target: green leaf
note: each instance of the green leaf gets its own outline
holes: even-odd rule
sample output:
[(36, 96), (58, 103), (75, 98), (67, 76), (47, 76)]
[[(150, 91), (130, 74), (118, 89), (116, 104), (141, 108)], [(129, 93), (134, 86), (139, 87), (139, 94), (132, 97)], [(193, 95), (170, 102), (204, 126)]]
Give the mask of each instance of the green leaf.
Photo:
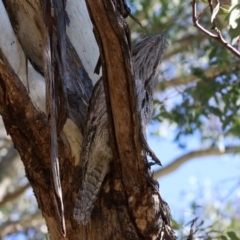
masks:
[(228, 238), (226, 236), (222, 235), (218, 237), (223, 240), (228, 240)]
[[(234, 19), (239, 18), (239, 14), (240, 4), (235, 4), (237, 5), (233, 5), (229, 8), (228, 12), (229, 10), (229, 13), (227, 17), (226, 18), (229, 22), (230, 26), (232, 24), (234, 24)], [(233, 19), (230, 19), (231, 18)]]
[(193, 67), (192, 70), (192, 74), (193, 74), (203, 80), (207, 80), (207, 78), (204, 71), (203, 70), (203, 69), (197, 67)]
[(225, 15), (229, 13), (230, 6), (228, 5), (224, 5), (220, 6), (220, 9), (218, 15)]
[(231, 231), (227, 232), (227, 234), (230, 238), (232, 240), (240, 240), (240, 238), (238, 238), (235, 232)]
[(230, 35), (232, 40), (232, 44), (236, 43), (237, 39), (238, 40), (240, 33), (240, 13), (239, 8), (240, 10), (240, 4), (236, 4), (238, 5), (234, 5), (229, 9), (229, 13), (227, 17), (229, 24), (230, 27), (229, 32)]
[(215, 115), (221, 118), (223, 113), (221, 111), (219, 108), (211, 106), (209, 106), (209, 110)]
[(209, 55), (209, 60), (213, 60), (211, 59), (216, 58), (216, 56), (218, 49), (216, 47), (212, 47), (210, 50)]
[(232, 114), (228, 116), (225, 116), (225, 118), (222, 122), (223, 125), (222, 126), (223, 130), (227, 129), (225, 128), (227, 127), (232, 123), (234, 119), (234, 115)]
[(176, 230), (182, 229), (181, 228), (181, 227), (173, 218), (172, 221), (172, 228)]
[(236, 28), (234, 28), (230, 27), (229, 31), (230, 37), (231, 35), (231, 41), (232, 39), (231, 44), (235, 44), (238, 40), (240, 35), (240, 24), (238, 24)]

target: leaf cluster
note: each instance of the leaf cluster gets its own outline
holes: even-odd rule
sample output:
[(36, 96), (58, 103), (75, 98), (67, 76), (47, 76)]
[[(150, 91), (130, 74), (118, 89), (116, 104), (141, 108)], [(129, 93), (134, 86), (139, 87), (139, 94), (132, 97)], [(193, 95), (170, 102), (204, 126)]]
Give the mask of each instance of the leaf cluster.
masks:
[[(239, 136), (240, 124), (238, 116), (239, 112), (240, 99), (239, 80), (240, 69), (237, 63), (238, 59), (223, 46), (199, 32), (193, 26), (191, 18), (191, 7), (180, 1), (174, 1), (170, 3), (167, 1), (142, 1), (132, 1), (134, 15), (150, 29), (152, 34), (165, 30), (166, 36), (169, 44), (161, 74), (157, 97), (155, 99), (155, 105), (154, 120), (161, 122), (167, 121), (176, 125), (175, 140), (181, 144), (181, 139), (189, 135), (199, 132), (202, 140), (211, 139), (211, 144), (215, 144), (220, 135), (226, 138), (234, 138)], [(202, 21), (209, 22), (215, 18), (224, 16), (225, 22), (228, 24), (222, 25), (224, 34), (229, 32), (232, 39), (231, 28), (228, 31), (228, 26), (232, 27), (234, 22), (237, 22), (237, 27), (235, 26), (234, 34), (236, 34), (240, 15), (235, 14), (239, 7), (238, 5), (232, 6), (221, 5), (217, 3), (213, 12), (212, 16), (203, 18)], [(177, 98), (174, 99), (162, 100), (161, 96), (165, 94), (169, 91), (169, 87), (164, 87), (165, 83), (169, 84), (174, 78), (183, 81), (187, 76), (191, 76), (191, 81), (184, 84), (179, 84), (176, 82), (171, 86), (171, 90), (176, 92)], [(139, 36), (144, 30), (132, 23), (133, 36)], [(206, 74), (209, 69), (217, 69), (210, 77)], [(221, 24), (222, 19), (218, 19), (217, 23)], [(185, 44), (185, 39), (191, 39)], [(169, 100), (171, 100), (171, 105), (169, 108)]]

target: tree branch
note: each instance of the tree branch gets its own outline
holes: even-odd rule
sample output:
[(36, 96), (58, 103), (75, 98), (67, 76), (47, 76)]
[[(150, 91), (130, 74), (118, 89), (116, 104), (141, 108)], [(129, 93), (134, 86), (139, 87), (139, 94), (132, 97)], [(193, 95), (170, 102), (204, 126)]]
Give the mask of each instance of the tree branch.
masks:
[[(192, 3), (192, 17), (194, 25), (195, 26), (204, 33), (208, 36), (214, 39), (220, 43), (229, 50), (236, 56), (239, 58), (240, 56), (240, 52), (236, 49), (224, 39), (222, 35), (220, 30), (215, 26), (215, 19), (213, 22), (213, 29), (215, 30), (216, 34), (214, 34), (203, 27), (199, 22), (199, 16), (197, 16), (197, 9), (196, 4), (197, 6), (196, 0), (193, 0)], [(213, 10), (212, 6), (211, 1), (209, 1), (209, 5), (211, 10), (211, 15)]]
[(13, 201), (21, 195), (30, 187), (30, 183), (27, 183), (27, 184), (19, 188), (14, 192), (7, 194), (0, 203), (0, 208), (2, 207), (9, 202)]
[[(180, 86), (181, 85), (185, 85), (189, 83), (196, 82), (200, 81), (202, 79), (197, 76), (193, 74), (190, 74), (190, 75), (178, 77), (172, 79), (167, 81), (159, 82), (159, 84), (157, 86), (156, 91), (160, 91), (167, 88)], [(203, 71), (206, 78), (215, 78), (220, 75), (229, 72), (229, 66), (227, 65), (220, 67), (209, 67), (208, 69), (204, 70)], [(240, 64), (232, 64), (234, 65), (230, 68), (234, 68), (238, 66)]]
[(40, 211), (30, 216), (24, 217), (17, 221), (9, 221), (4, 224), (5, 225), (0, 226), (0, 237), (1, 239), (6, 236), (23, 230), (32, 227), (36, 227), (37, 225), (44, 224), (44, 220)]
[(2, 158), (0, 164), (0, 177), (1, 177), (7, 174), (9, 171), (13, 163), (16, 159), (18, 157), (19, 157), (18, 151), (14, 148), (13, 143), (8, 149), (7, 154), (3, 157)]
[[(25, 166), (26, 175), (34, 190), (39, 205), (47, 221), (46, 211), (51, 217), (55, 216), (58, 220), (55, 206), (52, 202), (53, 196), (53, 190), (50, 188), (51, 184), (50, 180), (49, 157), (49, 128), (47, 124), (47, 118), (45, 114), (36, 110), (36, 109), (32, 103), (26, 89), (10, 65), (3, 53), (0, 51), (0, 111), (7, 131), (11, 136), (15, 146), (18, 150), (21, 156), (21, 158)], [(58, 221), (51, 221), (51, 224), (48, 225), (49, 229), (52, 228), (59, 229)], [(65, 152), (65, 148), (61, 149), (62, 156), (68, 156)], [(59, 138), (59, 145), (63, 147), (63, 142)], [(67, 157), (65, 157), (63, 165), (68, 162)], [(68, 163), (68, 172), (72, 171), (71, 170)], [(58, 239), (61, 239), (61, 235), (59, 232)], [(68, 190), (67, 197), (71, 197)]]
[[(136, 159), (139, 165), (139, 168), (143, 170), (144, 166), (140, 152), (141, 152), (139, 143), (136, 143), (136, 139), (139, 139), (140, 126), (137, 115), (133, 76), (131, 71), (132, 69), (130, 57), (130, 51), (127, 40), (129, 37), (129, 33), (124, 19), (118, 13), (117, 9), (113, 9), (112, 2), (108, 3), (105, 1), (97, 6), (95, 3), (89, 3), (92, 1), (87, 1), (91, 12), (94, 24), (98, 33), (96, 34), (98, 42), (100, 46), (103, 66), (103, 78), (107, 104), (108, 108), (108, 115), (112, 117), (109, 120), (110, 129), (112, 124), (113, 126), (112, 133), (113, 139), (116, 143), (115, 154), (114, 153), (116, 159), (120, 158), (123, 173), (123, 180), (129, 183), (127, 185), (137, 184), (141, 178), (141, 174), (138, 173), (134, 176), (130, 174), (129, 168), (136, 169), (135, 163), (133, 164), (132, 159)], [(125, 159), (129, 159), (127, 166)], [(101, 24), (104, 21), (106, 25)], [(134, 134), (125, 134), (131, 132)]]
[(213, 156), (218, 156), (226, 154), (235, 153), (238, 149), (239, 151), (240, 146), (227, 146), (226, 148), (225, 146), (225, 151), (221, 151), (217, 148), (213, 148), (207, 149), (202, 150), (192, 151), (182, 156), (177, 158), (165, 167), (156, 171), (154, 174), (154, 178), (157, 179), (166, 175), (174, 171), (180, 167), (180, 166), (189, 161), (195, 159), (202, 157)]
[(164, 60), (171, 58), (173, 56), (174, 56), (179, 53), (183, 53), (183, 51), (187, 49), (194, 41), (196, 41), (200, 44), (202, 42), (206, 39), (206, 36), (203, 34), (198, 34), (192, 35), (194, 34), (190, 34), (180, 39), (178, 39), (171, 44), (171, 45), (165, 53), (163, 57), (163, 61)]

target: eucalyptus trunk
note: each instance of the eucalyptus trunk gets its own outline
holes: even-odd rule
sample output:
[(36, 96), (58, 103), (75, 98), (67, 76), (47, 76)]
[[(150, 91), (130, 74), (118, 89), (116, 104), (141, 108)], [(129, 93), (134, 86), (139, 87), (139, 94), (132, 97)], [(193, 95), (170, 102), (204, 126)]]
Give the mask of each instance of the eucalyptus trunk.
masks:
[[(156, 163), (156, 157), (146, 143), (144, 126), (150, 121), (143, 118), (138, 101), (139, 97), (135, 71), (133, 70), (129, 28), (124, 18), (130, 14), (124, 0), (109, 1), (73, 0), (64, 1), (54, 0), (2, 0), (0, 4), (1, 16), (0, 27), (4, 32), (0, 38), (0, 111), (7, 131), (11, 136), (24, 164), (26, 173), (46, 222), (51, 239), (175, 239), (171, 227), (170, 213), (166, 203), (162, 200), (155, 182), (151, 176), (147, 159), (149, 154)], [(108, 143), (111, 150), (112, 161), (106, 176), (99, 190), (90, 219), (85, 226), (74, 219), (74, 208), (78, 192), (81, 186), (86, 163), (81, 157), (87, 146), (83, 143), (86, 137), (86, 128), (89, 116), (89, 101), (98, 103), (98, 96), (91, 93), (100, 77), (104, 88), (104, 98), (108, 124), (109, 139)], [(98, 61), (102, 67), (102, 73), (93, 73)], [(163, 47), (158, 54), (162, 55)]]

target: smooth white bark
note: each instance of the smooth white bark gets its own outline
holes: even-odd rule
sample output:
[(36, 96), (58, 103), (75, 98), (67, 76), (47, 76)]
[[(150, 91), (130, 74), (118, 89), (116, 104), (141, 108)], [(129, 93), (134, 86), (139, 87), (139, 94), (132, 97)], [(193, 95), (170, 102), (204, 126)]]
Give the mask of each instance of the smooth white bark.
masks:
[[(11, 66), (25, 86), (28, 91), (32, 101), (36, 108), (37, 108), (41, 111), (46, 112), (45, 95), (45, 81), (43, 76), (34, 69), (29, 61), (26, 64), (26, 58), (22, 48), (12, 28), (9, 18), (2, 1), (0, 0), (0, 27), (1, 31), (0, 38), (0, 47), (2, 51), (7, 58)], [(85, 69), (92, 80), (94, 86), (100, 77), (100, 75), (94, 74), (94, 70), (99, 57), (99, 49), (93, 33), (93, 27), (90, 19), (88, 13), (85, 1), (83, 0), (68, 0), (67, 2), (66, 9), (70, 22), (67, 28), (67, 34), (81, 60)], [(68, 118), (65, 124), (63, 131), (66, 136), (71, 147), (72, 156), (76, 165), (80, 160), (80, 155), (82, 136), (76, 124)], [(28, 66), (28, 71), (25, 70)]]
[[(44, 79), (41, 74), (35, 71), (30, 62), (26, 63), (26, 58), (21, 46), (12, 28), (11, 24), (4, 6), (2, 1), (0, 1), (0, 27), (1, 31), (0, 38), (0, 47), (3, 53), (7, 59), (9, 63), (13, 69), (25, 86), (29, 91), (29, 94), (34, 105), (40, 110), (45, 112), (45, 84)], [(28, 78), (26, 69), (28, 66)]]
[(71, 23), (67, 27), (67, 34), (69, 37), (82, 62), (84, 67), (92, 81), (94, 86), (96, 82), (97, 82), (101, 75), (94, 74), (94, 70), (98, 60), (99, 56), (99, 49), (93, 32), (93, 28), (88, 12), (86, 5), (85, 0), (68, 0), (66, 6), (66, 10)]

